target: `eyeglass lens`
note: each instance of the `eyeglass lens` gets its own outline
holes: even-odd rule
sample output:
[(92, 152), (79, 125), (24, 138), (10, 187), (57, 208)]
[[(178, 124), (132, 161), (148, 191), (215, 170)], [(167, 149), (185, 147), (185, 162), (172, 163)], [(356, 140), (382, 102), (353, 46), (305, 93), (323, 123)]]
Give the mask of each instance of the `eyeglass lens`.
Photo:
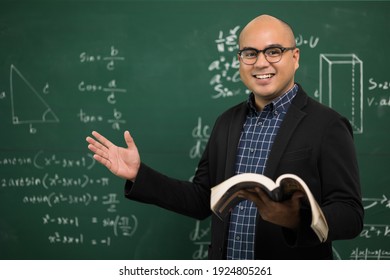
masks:
[(240, 52), (241, 57), (244, 63), (247, 64), (252, 65), (250, 64), (255, 64), (257, 60), (260, 53), (261, 52), (263, 52), (267, 61), (271, 63), (274, 63), (280, 61), (283, 52), (283, 48), (273, 47), (269, 48), (267, 48), (263, 50), (251, 49), (245, 49)]

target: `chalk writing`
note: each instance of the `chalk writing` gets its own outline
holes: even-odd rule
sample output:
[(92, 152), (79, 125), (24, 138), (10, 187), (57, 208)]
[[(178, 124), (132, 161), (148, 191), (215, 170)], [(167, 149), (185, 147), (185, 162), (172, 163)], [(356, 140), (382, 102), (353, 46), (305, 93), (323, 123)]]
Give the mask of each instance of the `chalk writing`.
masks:
[(116, 70), (115, 69), (115, 62), (120, 61), (124, 61), (125, 57), (119, 55), (119, 51), (115, 46), (111, 46), (109, 54), (105, 55), (99, 54), (90, 54), (86, 52), (82, 52), (79, 57), (81, 63), (91, 63), (102, 62), (106, 63), (106, 69), (110, 71)]
[(95, 240), (97, 239), (92, 239), (91, 242), (92, 245), (103, 245), (110, 246), (111, 244), (111, 238), (109, 237), (104, 238), (106, 239)]
[(193, 140), (194, 138), (196, 142), (194, 146), (190, 149), (189, 156), (192, 159), (196, 158), (200, 158), (205, 148), (207, 142), (210, 136), (210, 126), (208, 125), (203, 125), (202, 122), (202, 118), (198, 116), (198, 121), (196, 126), (192, 129), (192, 134)]
[[(35, 88), (14, 65), (11, 65), (10, 70), (10, 90), (12, 114), (12, 122), (14, 125), (25, 124), (29, 124), (29, 132), (34, 135), (38, 130), (32, 126), (32, 123), (58, 123), (59, 119), (49, 105), (42, 96)], [(35, 110), (24, 110), (22, 104), (28, 104)], [(49, 86), (47, 82), (43, 89), (44, 94), (48, 94)]]
[[(96, 163), (90, 153), (60, 152), (54, 152), (41, 149), (37, 151), (21, 152), (5, 152), (0, 159), (0, 166), (10, 169), (23, 167), (27, 170), (37, 170), (41, 173), (30, 175), (23, 171), (19, 176), (7, 176), (13, 173), (0, 173), (0, 189), (29, 188), (32, 192), (22, 194), (19, 198), (20, 203), (31, 210), (35, 208), (46, 209), (46, 213), (37, 217), (30, 217), (38, 223), (41, 222), (41, 226), (54, 231), (50, 235), (42, 235), (42, 240), (47, 240), (48, 244), (53, 245), (58, 244), (70, 246), (111, 246), (117, 237), (132, 237), (138, 229), (138, 220), (136, 215), (125, 216), (118, 214), (120, 201), (117, 193), (106, 192), (97, 194), (93, 191), (98, 187), (107, 187), (110, 183), (110, 178), (90, 173)], [(84, 214), (82, 216), (76, 215), (69, 216), (63, 215), (63, 211), (71, 207), (83, 209), (88, 207), (95, 207), (106, 214), (96, 214), (92, 217)], [(100, 234), (104, 229), (108, 236), (94, 237), (94, 233), (88, 233), (95, 227), (101, 227)], [(80, 191), (87, 188), (91, 191)], [(65, 172), (72, 169), (71, 173)], [(75, 170), (83, 172), (72, 172)]]
[(116, 130), (120, 130), (120, 124), (122, 124), (126, 123), (126, 121), (122, 119), (122, 113), (116, 109), (114, 109), (113, 115), (113, 119), (108, 119), (108, 121), (107, 122), (111, 124), (112, 128)]
[(66, 177), (61, 175), (55, 174), (45, 173), (42, 177), (34, 176), (29, 177), (25, 176), (10, 178), (0, 178), (0, 185), (2, 188), (9, 187), (42, 187), (48, 190), (49, 189), (55, 187), (77, 187), (84, 188), (89, 185), (109, 186), (109, 178), (105, 177), (97, 178), (91, 178), (88, 174), (83, 174), (78, 177)]
[(194, 251), (194, 252), (192, 255), (192, 259), (196, 260), (207, 259), (208, 257), (208, 248), (210, 244), (210, 242), (194, 242), (194, 245), (198, 247), (198, 249)]
[(53, 192), (48, 194), (24, 196), (22, 197), (22, 201), (24, 204), (39, 205), (45, 205), (51, 208), (55, 206), (64, 205), (77, 205), (86, 207), (94, 203), (100, 203), (107, 206), (107, 212), (116, 212), (116, 205), (120, 203), (116, 198), (116, 194), (111, 193), (100, 197), (98, 195), (94, 195), (90, 193), (67, 194), (61, 193)]
[(9, 187), (41, 187), (42, 185), (42, 179), (41, 177), (29, 176), (31, 177), (25, 176), (19, 176), (21, 177), (13, 178), (0, 178), (0, 187), (4, 188)]
[[(83, 109), (80, 109), (77, 115), (78, 118), (80, 122), (85, 124), (94, 123), (100, 123), (105, 121), (105, 119), (103, 115), (94, 115), (86, 113)], [(112, 128), (116, 130), (120, 130), (120, 124), (126, 123), (126, 121), (122, 119), (122, 113), (116, 109), (114, 109), (113, 112), (113, 118), (107, 120), (107, 123), (111, 124)]]
[(107, 86), (98, 85), (94, 84), (87, 84), (85, 81), (81, 81), (78, 86), (78, 90), (81, 92), (90, 93), (99, 93), (97, 92), (106, 93), (110, 93), (107, 98), (107, 102), (111, 104), (116, 104), (115, 93), (126, 93), (127, 90), (123, 88), (118, 88), (116, 80), (111, 80), (107, 85)]
[(308, 39), (304, 37), (305, 36), (301, 34), (297, 34), (299, 35), (295, 38), (296, 44), (297, 47), (305, 45), (307, 45), (311, 48), (314, 48), (318, 45), (319, 41), (319, 37), (314, 36), (312, 35), (308, 37)]
[[(95, 93), (97, 92), (108, 93), (107, 100), (108, 104), (116, 104), (116, 93), (127, 93), (127, 89), (118, 87), (116, 79), (112, 79), (106, 85), (102, 85), (99, 83), (88, 83), (83, 80), (79, 82), (78, 87), (78, 91), (86, 93)], [(115, 63), (119, 61), (124, 61), (125, 57), (119, 55), (119, 49), (112, 45), (111, 47), (109, 55), (94, 54), (90, 54), (86, 52), (82, 52), (79, 57), (80, 63), (84, 64), (84, 63), (88, 64), (95, 63), (103, 61), (106, 65), (106, 70), (111, 71), (115, 70)], [(113, 126), (113, 129), (119, 129), (117, 124), (121, 122), (116, 122), (115, 126)]]
[(95, 246), (97, 245), (101, 245), (110, 246), (111, 244), (111, 239), (110, 237), (106, 237), (101, 239), (91, 239), (87, 241), (85, 241), (85, 239), (84, 234), (80, 233), (81, 234), (70, 236), (72, 235), (64, 235), (58, 232), (54, 232), (53, 234), (48, 236), (49, 243), (52, 245), (58, 244), (75, 245), (86, 245), (86, 243), (88, 243)]
[[(33, 159), (34, 166), (39, 169), (44, 169), (48, 167), (52, 167), (53, 166), (63, 168), (85, 168), (89, 170), (94, 166), (96, 162), (93, 158), (92, 154), (89, 153), (85, 155), (74, 158), (65, 157), (51, 152), (43, 151), (45, 150), (41, 150), (36, 153)], [(31, 160), (29, 157), (28, 160), (31, 164)], [(17, 160), (14, 161), (17, 162)]]
[(61, 225), (66, 226), (70, 226), (79, 227), (79, 218), (77, 217), (51, 217), (50, 214), (46, 214), (46, 215), (42, 217), (43, 223), (44, 225), (49, 224)]
[[(91, 222), (93, 224), (100, 224), (104, 228), (111, 228), (115, 237), (121, 236), (126, 237), (131, 237), (136, 231), (138, 227), (138, 221), (135, 215), (131, 215), (130, 217), (116, 215), (114, 218), (108, 217), (99, 218), (97, 217), (92, 217)], [(85, 237), (83, 233), (71, 236), (69, 235), (64, 235), (57, 231), (48, 237), (49, 243), (52, 244), (60, 243), (63, 244), (69, 244), (84, 245), (85, 241)], [(42, 217), (43, 223), (45, 225), (53, 224), (66, 227), (74, 227), (78, 228), (81, 227), (79, 217), (51, 217), (50, 214), (46, 214), (46, 215)], [(98, 239), (93, 238), (89, 241), (88, 241), (90, 245), (103, 245), (110, 246), (112, 241), (112, 237), (108, 236), (107, 237)]]
[(379, 206), (383, 206), (386, 208), (390, 208), (390, 199), (386, 197), (383, 193), (382, 197), (378, 198), (362, 198), (362, 199), (364, 205), (364, 209), (368, 209)]
[(379, 107), (389, 107), (390, 105), (390, 96), (386, 95), (390, 92), (390, 82), (388, 81), (377, 82), (374, 78), (371, 77), (368, 82), (369, 83), (368, 88), (369, 92), (375, 96), (367, 97), (367, 105), (370, 107), (374, 106)]
[[(133, 235), (136, 231), (138, 227), (138, 221), (135, 215), (131, 215), (131, 217), (121, 216), (118, 215), (113, 218), (103, 218), (102, 221), (102, 226), (105, 227), (111, 227), (113, 230), (114, 236), (118, 236), (119, 235), (129, 237), (133, 236)], [(93, 218), (93, 222), (97, 222), (97, 218)]]
[(33, 163), (33, 159), (30, 157), (18, 157), (15, 156), (11, 157), (6, 157), (0, 158), (0, 166), (17, 166), (32, 165)]
[[(192, 255), (192, 259), (207, 259), (208, 255), (208, 247), (210, 243), (210, 221), (199, 221), (199, 220), (195, 222), (195, 226), (193, 230), (189, 233), (189, 239), (196, 248)], [(196, 144), (190, 149), (189, 155), (191, 159), (200, 158), (205, 148), (207, 142), (210, 136), (211, 130), (211, 126), (203, 124), (203, 121), (201, 117), (198, 117), (196, 126), (192, 130), (191, 136), (195, 140)], [(193, 179), (192, 175), (189, 179), (191, 183)]]
[(95, 165), (96, 161), (93, 159), (92, 154), (88, 153), (84, 155), (78, 155), (72, 158), (67, 155), (66, 156), (42, 150), (40, 150), (34, 154), (36, 155), (27, 156), (29, 155), (17, 156), (13, 155), (9, 156), (0, 157), (0, 166), (19, 166), (17, 167), (26, 166), (32, 166), (38, 169), (45, 169), (51, 167), (68, 169), (69, 168), (84, 168), (89, 170)]
[(54, 234), (49, 236), (48, 239), (51, 245), (52, 244), (58, 243), (65, 244), (83, 244), (84, 242), (84, 238), (83, 234), (81, 234), (74, 236), (66, 235), (62, 235), (58, 232), (54, 232)]
[(378, 89), (383, 90), (390, 90), (390, 81), (386, 81), (378, 82), (373, 78), (372, 77), (369, 79), (369, 83), (368, 90), (370, 91)]
[(367, 98), (367, 103), (369, 107), (374, 106), (372, 105), (379, 107), (389, 107), (390, 105), (390, 96), (388, 97), (377, 98), (373, 97)]
[(196, 221), (194, 230), (192, 231), (191, 232), (189, 237), (191, 241), (198, 241), (203, 239), (208, 236), (208, 235), (210, 232), (210, 226), (208, 225), (207, 227), (203, 228), (201, 227), (201, 223), (200, 221)]
[(390, 97), (386, 98), (382, 98), (378, 99), (372, 98), (367, 98), (367, 103), (369, 106), (370, 107), (373, 105), (380, 107), (389, 107), (390, 105)]
[[(100, 218), (94, 216), (91, 220), (91, 224), (100, 224), (104, 228), (112, 228), (114, 236), (122, 236), (131, 237), (135, 232), (138, 226), (138, 221), (135, 215), (131, 215), (130, 217), (116, 215), (114, 218), (108, 217)], [(80, 221), (79, 217), (53, 217), (49, 214), (47, 214), (42, 217), (43, 225), (48, 225), (52, 224), (61, 226), (76, 227), (76, 228), (80, 227)]]
[(94, 84), (87, 84), (83, 81), (80, 82), (78, 86), (78, 90), (81, 92), (89, 92), (94, 93), (101, 92), (105, 93), (108, 92), (112, 92), (125, 93), (126, 91), (126, 89), (122, 88), (118, 88), (116, 80), (111, 80), (107, 85), (107, 86), (98, 85)]
[(196, 247), (196, 249), (192, 255), (193, 260), (194, 259), (206, 259), (208, 256), (208, 247), (210, 243), (209, 239), (210, 233), (210, 222), (208, 221), (203, 222), (199, 221), (196, 221), (194, 230), (190, 232), (189, 238), (193, 243)]
[(243, 90), (236, 85), (240, 81), (239, 72), (239, 62), (237, 57), (238, 47), (237, 39), (240, 26), (236, 26), (227, 32), (219, 31), (218, 37), (215, 41), (219, 55), (219, 58), (211, 62), (208, 67), (208, 71), (213, 72), (214, 74), (209, 83), (213, 87), (214, 93), (211, 98), (217, 98), (233, 96), (241, 93)]
[(364, 227), (361, 233), (360, 232), (360, 237), (370, 239), (368, 238), (377, 237), (390, 237), (390, 225), (384, 224), (364, 224)]
[(66, 194), (53, 192), (46, 195), (38, 195), (24, 196), (21, 201), (25, 204), (34, 204), (32, 205), (41, 204), (45, 204), (50, 207), (53, 207), (57, 205), (62, 204), (72, 205), (76, 204), (84, 206), (89, 206), (93, 202), (99, 201), (99, 197), (96, 195), (91, 195), (90, 193), (70, 194)]
[(390, 259), (390, 252), (389, 250), (379, 249), (374, 249), (362, 248), (356, 247), (352, 252), (350, 256), (350, 259), (361, 260), (386, 260)]
[(117, 198), (117, 194), (115, 193), (110, 193), (108, 194), (103, 196), (102, 199), (103, 199), (102, 204), (104, 205), (108, 205), (107, 211), (113, 213), (111, 212), (116, 212), (116, 207), (120, 202)]

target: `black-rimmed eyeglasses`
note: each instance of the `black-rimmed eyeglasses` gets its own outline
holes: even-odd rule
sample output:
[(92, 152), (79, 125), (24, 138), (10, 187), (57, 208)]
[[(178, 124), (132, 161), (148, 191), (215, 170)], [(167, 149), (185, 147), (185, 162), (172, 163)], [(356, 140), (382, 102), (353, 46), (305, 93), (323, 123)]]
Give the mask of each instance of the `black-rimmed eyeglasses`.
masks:
[(256, 63), (258, 58), (259, 53), (263, 52), (264, 55), (266, 60), (270, 63), (276, 63), (280, 61), (284, 52), (289, 50), (293, 50), (297, 47), (278, 47), (272, 46), (274, 47), (270, 47), (263, 49), (265, 50), (260, 50), (253, 48), (245, 48), (241, 50), (239, 50), (238, 55), (240, 56), (243, 63), (248, 65), (252, 65)]

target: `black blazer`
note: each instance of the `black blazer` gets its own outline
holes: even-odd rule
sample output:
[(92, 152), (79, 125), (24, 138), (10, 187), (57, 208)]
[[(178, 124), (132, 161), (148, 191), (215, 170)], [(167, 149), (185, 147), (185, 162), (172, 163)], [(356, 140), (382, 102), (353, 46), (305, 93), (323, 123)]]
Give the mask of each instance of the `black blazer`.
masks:
[[(310, 98), (299, 85), (299, 90), (290, 107), (275, 139), (266, 164), (265, 175), (275, 180), (280, 175), (286, 173), (296, 174), (304, 180), (321, 206), (329, 226), (328, 240), (324, 243), (320, 242), (310, 227), (311, 213), (306, 207), (301, 208), (301, 224), (297, 232), (266, 222), (258, 216), (256, 230), (255, 259), (332, 259), (332, 240), (355, 238), (360, 233), (363, 225), (363, 205), (362, 207), (358, 167), (354, 146), (352, 129), (349, 121), (331, 109)], [(172, 211), (198, 219), (204, 219), (211, 215), (210, 206), (210, 188), (234, 175), (235, 170), (236, 152), (241, 132), (248, 110), (247, 102), (243, 102), (225, 112), (217, 119), (205, 150), (198, 166), (193, 182), (182, 181), (170, 178), (142, 164), (135, 182), (126, 181), (125, 196), (130, 199), (146, 203), (151, 203)], [(229, 218), (221, 221), (213, 214), (211, 226), (211, 244), (209, 250), (209, 259), (224, 259), (226, 252), (226, 241)]]

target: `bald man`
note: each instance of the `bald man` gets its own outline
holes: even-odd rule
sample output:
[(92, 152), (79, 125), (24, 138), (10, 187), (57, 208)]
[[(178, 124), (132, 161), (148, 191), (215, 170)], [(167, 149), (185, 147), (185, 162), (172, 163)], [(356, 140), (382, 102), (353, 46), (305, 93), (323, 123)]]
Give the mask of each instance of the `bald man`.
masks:
[[(132, 200), (156, 205), (172, 211), (198, 219), (205, 219), (211, 215), (211, 241), (209, 252), (209, 259), (332, 259), (332, 240), (355, 238), (363, 227), (363, 211), (357, 160), (354, 147), (352, 130), (349, 121), (331, 109), (322, 105), (308, 96), (294, 78), (295, 73), (299, 66), (299, 50), (296, 46), (293, 31), (287, 23), (270, 15), (261, 15), (248, 23), (240, 34), (238, 55), (241, 80), (251, 92), (247, 100), (227, 110), (216, 121), (211, 135), (192, 182), (183, 181), (165, 176), (142, 162), (135, 143), (128, 130), (124, 135), (127, 147), (118, 147), (97, 132), (93, 132), (94, 138), (87, 136), (88, 147), (94, 154), (94, 158), (115, 174), (125, 180), (125, 196)], [(248, 172), (263, 174), (275, 180), (280, 175), (286, 173), (296, 174), (306, 182), (324, 213), (329, 229), (327, 240), (321, 242), (311, 228), (311, 212), (307, 204), (301, 199), (302, 193), (297, 193), (289, 200), (275, 203), (262, 192), (244, 194), (247, 199), (239, 203), (222, 221), (210, 211), (210, 188), (235, 175)]]

